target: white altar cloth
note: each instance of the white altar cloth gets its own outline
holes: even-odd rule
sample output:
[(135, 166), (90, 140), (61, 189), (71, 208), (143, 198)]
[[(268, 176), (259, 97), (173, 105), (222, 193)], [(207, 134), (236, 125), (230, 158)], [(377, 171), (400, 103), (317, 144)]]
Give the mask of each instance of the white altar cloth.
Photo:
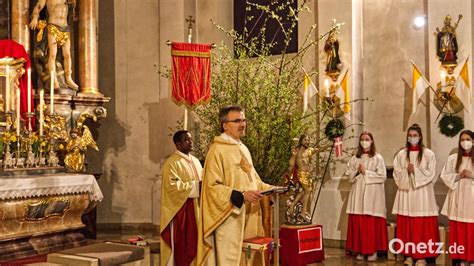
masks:
[(94, 176), (93, 175), (81, 174), (63, 173), (59, 174), (25, 175), (21, 176), (9, 177), (0, 177), (0, 200), (17, 199), (32, 197), (71, 194), (84, 193), (88, 193), (91, 201), (100, 201), (103, 199), (103, 195)]

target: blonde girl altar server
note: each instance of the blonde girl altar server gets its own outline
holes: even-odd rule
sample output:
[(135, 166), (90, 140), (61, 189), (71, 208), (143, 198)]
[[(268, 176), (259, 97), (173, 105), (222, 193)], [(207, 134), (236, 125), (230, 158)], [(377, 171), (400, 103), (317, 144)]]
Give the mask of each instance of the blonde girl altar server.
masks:
[[(407, 247), (407, 243), (418, 245), (429, 245), (430, 242), (439, 242), (438, 219), (438, 209), (435, 199), (434, 186), (436, 179), (436, 175), (435, 171), (436, 161), (434, 153), (423, 145), (423, 137), (421, 129), (418, 124), (414, 124), (408, 128), (406, 140), (406, 146), (397, 153), (394, 160), (394, 170), (393, 174), (395, 182), (398, 187), (395, 199), (392, 213), (397, 215), (396, 237), (403, 242), (405, 248), (401, 251), (406, 257), (405, 264), (412, 264), (415, 260), (418, 265), (426, 264), (428, 259), (436, 258), (437, 254), (429, 250), (425, 252), (418, 252), (410, 246)], [(398, 250), (401, 246), (396, 246), (394, 250)]]
[(386, 252), (388, 240), (387, 233), (384, 183), (386, 180), (386, 170), (384, 161), (381, 155), (376, 150), (373, 135), (368, 132), (363, 132), (360, 137), (357, 153), (349, 160), (345, 174), (352, 185), (349, 196), (346, 212), (348, 215), (348, 225), (346, 246), (346, 250), (350, 251), (353, 255), (357, 254), (356, 260), (364, 260), (366, 255), (368, 261), (377, 261), (377, 251), (381, 251)]
[(450, 252), (450, 257), (454, 260), (452, 265), (459, 265), (458, 262), (462, 265), (474, 265), (474, 177), (473, 173), (474, 169), (474, 154), (472, 151), (472, 144), (474, 136), (474, 132), (467, 130), (463, 130), (460, 135), (458, 145), (458, 152), (449, 156), (440, 176), (449, 189), (443, 208), (441, 213), (449, 218), (449, 246), (464, 247), (463, 252)]

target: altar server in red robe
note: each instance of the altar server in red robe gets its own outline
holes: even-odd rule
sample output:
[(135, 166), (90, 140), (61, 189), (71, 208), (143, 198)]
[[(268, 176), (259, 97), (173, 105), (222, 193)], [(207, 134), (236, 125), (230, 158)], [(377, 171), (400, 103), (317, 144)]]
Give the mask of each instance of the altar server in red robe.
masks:
[(356, 155), (352, 156), (348, 163), (345, 174), (352, 185), (348, 200), (346, 212), (348, 215), (348, 228), (346, 245), (346, 249), (354, 254), (357, 254), (356, 260), (364, 260), (366, 255), (368, 261), (377, 261), (377, 251), (386, 251), (388, 242), (386, 222), (386, 212), (384, 183), (386, 180), (386, 170), (383, 158), (376, 150), (373, 135), (368, 132), (363, 132), (360, 136), (359, 146)]
[(423, 145), (423, 137), (421, 128), (418, 124), (414, 124), (407, 129), (406, 146), (399, 151), (396, 155), (393, 163), (394, 167), (393, 177), (398, 188), (395, 199), (392, 213), (397, 215), (396, 237), (404, 243), (405, 248), (401, 251), (406, 257), (405, 264), (411, 264), (415, 262), (418, 264), (427, 264), (426, 259), (436, 257), (436, 248), (425, 250), (425, 252), (418, 252), (410, 247), (407, 248), (407, 243), (412, 243), (417, 246), (424, 242), (427, 246), (431, 242), (439, 242), (438, 219), (438, 207), (435, 200), (434, 185), (436, 181), (436, 159), (434, 153)]
[(474, 209), (473, 205), (474, 201), (474, 154), (472, 150), (472, 144), (474, 137), (474, 132), (469, 130), (465, 130), (460, 133), (457, 153), (450, 155), (444, 167), (440, 176), (449, 189), (444, 205), (442, 209), (441, 213), (449, 218), (449, 238), (450, 246), (454, 246), (458, 247), (463, 246), (464, 250), (461, 252), (450, 252), (450, 257), (454, 260), (460, 261), (467, 265), (474, 265)]

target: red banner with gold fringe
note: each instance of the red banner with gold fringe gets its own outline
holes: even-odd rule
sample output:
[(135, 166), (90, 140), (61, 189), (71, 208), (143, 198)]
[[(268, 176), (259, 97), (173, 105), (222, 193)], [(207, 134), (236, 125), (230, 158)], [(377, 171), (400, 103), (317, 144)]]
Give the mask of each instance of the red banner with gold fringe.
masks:
[(190, 108), (192, 108), (197, 105), (205, 103), (209, 101), (211, 97), (211, 52), (210, 54), (211, 44), (178, 43), (172, 43), (172, 48), (171, 52), (172, 58), (172, 92), (173, 100), (179, 105), (183, 104)]

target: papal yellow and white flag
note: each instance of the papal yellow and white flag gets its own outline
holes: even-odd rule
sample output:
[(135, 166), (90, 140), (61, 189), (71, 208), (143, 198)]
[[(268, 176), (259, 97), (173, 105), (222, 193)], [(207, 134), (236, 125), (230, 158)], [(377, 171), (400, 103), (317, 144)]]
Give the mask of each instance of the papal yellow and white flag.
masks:
[(335, 94), (335, 96), (340, 99), (339, 100), (340, 105), (339, 106), (344, 113), (345, 118), (351, 121), (350, 116), (351, 107), (350, 104), (350, 93), (349, 89), (347, 85), (347, 75), (348, 71), (347, 70), (339, 85)]
[(318, 93), (318, 90), (315, 85), (312, 81), (306, 71), (304, 73), (304, 90), (303, 114), (307, 111), (309, 103), (309, 100)]
[(417, 109), (417, 105), (418, 101), (420, 98), (424, 93), (427, 87), (431, 86), (430, 85), (419, 69), (416, 66), (412, 61), (413, 68), (412, 85), (413, 92), (412, 99), (412, 113), (415, 114)]
[(472, 94), (472, 90), (470, 87), (469, 79), (468, 64), (468, 60), (466, 60), (454, 85), (455, 89), (455, 93), (462, 103), (464, 107), (468, 113), (471, 113), (472, 105), (471, 100)]

